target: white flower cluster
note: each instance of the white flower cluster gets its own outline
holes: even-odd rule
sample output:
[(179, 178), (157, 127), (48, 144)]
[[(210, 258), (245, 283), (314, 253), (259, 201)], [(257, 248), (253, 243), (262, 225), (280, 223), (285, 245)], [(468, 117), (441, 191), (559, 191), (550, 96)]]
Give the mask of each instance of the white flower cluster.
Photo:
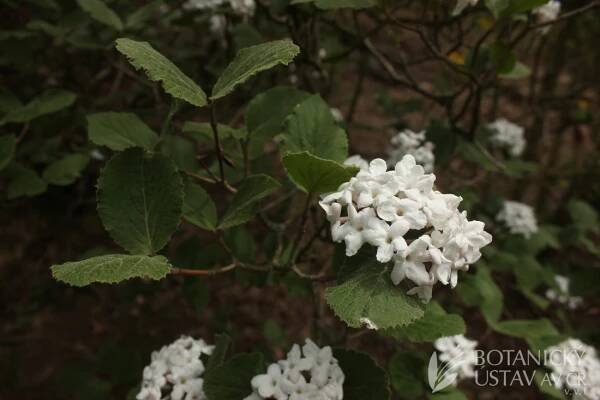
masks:
[(430, 141), (426, 141), (425, 131), (415, 132), (407, 129), (396, 134), (390, 141), (392, 146), (389, 151), (388, 165), (394, 165), (401, 160), (404, 155), (409, 154), (413, 156), (418, 164), (422, 165), (426, 172), (432, 172), (435, 161), (435, 157), (433, 152), (434, 148), (434, 144)]
[(461, 13), (465, 8), (469, 6), (469, 5), (474, 6), (480, 1), (478, 0), (458, 0), (456, 5), (452, 13), (455, 16)]
[(496, 147), (506, 149), (511, 156), (516, 157), (520, 156), (523, 152), (526, 145), (526, 141), (524, 135), (524, 129), (521, 127), (503, 118), (501, 118), (487, 125), (487, 126), (493, 133), (489, 141)]
[(306, 339), (305, 344), (301, 350), (299, 345), (295, 344), (289, 352), (286, 359), (270, 365), (265, 374), (255, 376), (251, 382), (254, 392), (243, 400), (260, 400), (264, 399), (287, 400), (343, 400), (343, 384), (345, 376), (337, 361), (333, 356), (331, 347), (327, 346), (320, 349), (311, 339)]
[(552, 370), (552, 379), (555, 385), (559, 389), (568, 389), (573, 391), (574, 395), (574, 399), (587, 400), (596, 400), (600, 399), (600, 361), (594, 348), (581, 342), (579, 339), (571, 338), (555, 346), (552, 346), (544, 351), (549, 355), (547, 358), (548, 367)]
[(565, 304), (569, 309), (575, 309), (580, 306), (583, 300), (580, 296), (571, 296), (569, 289), (570, 283), (569, 278), (560, 275), (556, 275), (555, 280), (559, 290), (558, 292), (553, 289), (548, 289), (546, 292), (546, 297), (551, 300), (557, 302), (561, 304)]
[(438, 282), (455, 288), (459, 270), (466, 270), (481, 257), (480, 248), (491, 242), (491, 235), (484, 231), (484, 224), (479, 221), (469, 221), (465, 212), (460, 212), (457, 207), (463, 198), (450, 194), (443, 194), (433, 188), (436, 175), (424, 173), (423, 166), (417, 165), (413, 155), (406, 155), (396, 165), (394, 170), (388, 171), (385, 160), (376, 159), (349, 181), (341, 185), (336, 192), (324, 195), (319, 204), (324, 209), (331, 224), (331, 234), (335, 242), (345, 242), (347, 256), (354, 256), (365, 243), (377, 247), (376, 259), (383, 263), (394, 261), (391, 279), (397, 285), (406, 278), (416, 285), (407, 294), (416, 294), (426, 302), (431, 298), (433, 285)]
[(136, 396), (136, 400), (159, 400), (163, 399), (176, 400), (205, 400), (206, 398), (202, 388), (203, 384), (202, 376), (205, 368), (200, 356), (212, 354), (214, 346), (207, 345), (202, 339), (196, 340), (190, 337), (184, 336), (171, 344), (162, 348), (158, 351), (153, 352), (151, 356), (151, 364), (145, 367), (143, 373), (143, 379), (140, 392)]
[(188, 0), (183, 6), (184, 9), (189, 10), (210, 10), (215, 9), (229, 2), (231, 8), (237, 15), (246, 16), (250, 16), (254, 15), (256, 5), (255, 0)]
[(553, 21), (557, 19), (560, 13), (561, 9), (561, 5), (560, 1), (554, 0), (550, 0), (545, 4), (541, 6), (534, 9), (533, 12), (536, 16), (539, 22), (543, 23)]
[(510, 233), (522, 235), (527, 238), (538, 231), (538, 227), (537, 222), (533, 208), (526, 204), (514, 201), (505, 201), (501, 210), (496, 217), (497, 221), (504, 223), (509, 230)]
[(477, 363), (477, 359), (476, 348), (479, 342), (468, 339), (463, 335), (456, 335), (454, 336), (444, 337), (437, 339), (434, 343), (434, 347), (439, 353), (439, 360), (445, 363), (447, 377), (454, 373), (456, 376), (452, 383), (455, 384), (460, 380), (474, 377), (475, 373), (474, 369)]

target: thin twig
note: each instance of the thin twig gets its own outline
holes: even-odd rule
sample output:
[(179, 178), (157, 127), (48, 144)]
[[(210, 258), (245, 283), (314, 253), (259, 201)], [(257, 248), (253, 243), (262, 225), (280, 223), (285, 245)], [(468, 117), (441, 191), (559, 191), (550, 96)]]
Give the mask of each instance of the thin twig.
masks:
[(228, 272), (234, 269), (240, 265), (236, 262), (220, 268), (214, 269), (199, 269), (177, 268), (171, 268), (171, 274), (179, 275), (196, 276), (211, 276), (219, 274)]

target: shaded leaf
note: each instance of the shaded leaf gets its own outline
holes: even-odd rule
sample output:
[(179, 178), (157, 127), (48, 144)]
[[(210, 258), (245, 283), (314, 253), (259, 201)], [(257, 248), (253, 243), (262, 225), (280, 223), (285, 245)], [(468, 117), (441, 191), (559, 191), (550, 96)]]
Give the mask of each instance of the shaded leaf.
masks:
[(387, 376), (384, 370), (378, 366), (375, 362), (369, 355), (352, 350), (346, 349), (334, 349), (334, 355), (337, 359), (340, 367), (344, 373), (345, 377), (343, 386), (344, 400), (388, 400), (390, 396), (389, 384)]
[(16, 137), (13, 135), (0, 135), (0, 171), (10, 164), (14, 156), (16, 145)]
[(40, 95), (22, 107), (15, 109), (4, 116), (4, 118), (0, 121), (0, 125), (7, 123), (25, 123), (41, 116), (59, 111), (72, 105), (77, 97), (76, 94), (69, 91), (61, 90), (51, 90)]
[(324, 193), (334, 191), (343, 183), (348, 181), (358, 172), (358, 168), (351, 166), (346, 166), (333, 161), (320, 158), (306, 152), (286, 154), (282, 159), (282, 162), (290, 179), (302, 190), (307, 193)]
[(133, 29), (140, 28), (150, 19), (160, 14), (160, 8), (166, 4), (161, 0), (155, 0), (148, 3), (141, 7), (137, 8), (134, 12), (127, 16), (125, 24), (127, 28)]
[(111, 254), (91, 258), (80, 261), (66, 263), (52, 266), (52, 274), (55, 279), (74, 286), (80, 287), (88, 285), (92, 283), (116, 283), (133, 278), (147, 278), (159, 280), (165, 277), (169, 272), (171, 267), (167, 259), (161, 256), (154, 256)]
[(172, 161), (160, 155), (145, 155), (142, 149), (128, 149), (114, 156), (101, 172), (98, 183), (97, 201), (99, 214), (105, 228), (116, 242), (133, 254), (153, 254), (160, 250), (167, 242), (179, 223), (183, 199), (183, 189), (181, 180)]
[(42, 176), (48, 183), (61, 186), (71, 185), (79, 177), (82, 170), (86, 167), (89, 162), (89, 156), (85, 154), (71, 154), (48, 165), (44, 171)]
[(231, 346), (232, 340), (230, 336), (226, 334), (216, 334), (215, 337), (215, 347), (207, 363), (206, 367), (206, 371), (209, 371), (220, 366), (225, 362), (227, 353)]
[(500, 318), (503, 307), (503, 296), (502, 292), (493, 279), (486, 265), (480, 261), (477, 265), (477, 270), (476, 274), (469, 274), (464, 276), (460, 285), (456, 286), (459, 294), (466, 303), (472, 306), (476, 306), (480, 307), (482, 313), (488, 323), (492, 323)]
[(103, 24), (113, 28), (119, 31), (123, 30), (123, 23), (120, 17), (110, 8), (106, 5), (104, 1), (100, 0), (77, 0), (78, 5), (86, 12), (95, 20)]
[(543, 319), (519, 320), (508, 320), (495, 323), (492, 325), (493, 329), (506, 335), (527, 339), (534, 339), (542, 337), (547, 337), (558, 336), (559, 333), (552, 323), (548, 319), (542, 318)]
[(250, 382), (253, 377), (265, 371), (265, 362), (262, 353), (242, 353), (234, 356), (224, 363), (217, 367), (207, 371), (204, 376), (204, 381), (203, 388), (207, 396), (208, 400), (238, 400), (243, 399), (252, 393), (252, 388)]
[(9, 180), (7, 191), (7, 199), (13, 199), (24, 196), (28, 197), (32, 197), (45, 192), (47, 188), (47, 184), (45, 180), (41, 179), (33, 169), (16, 164), (8, 168), (6, 172)]
[(423, 373), (425, 369), (424, 361), (419, 353), (410, 351), (402, 351), (396, 353), (390, 362), (388, 368), (391, 384), (401, 399), (412, 399), (421, 397), (424, 390)]
[(118, 51), (125, 55), (131, 64), (137, 69), (143, 69), (150, 80), (161, 82), (164, 90), (173, 97), (183, 100), (195, 106), (201, 107), (207, 104), (206, 94), (193, 80), (186, 75), (168, 59), (154, 49), (149, 43), (137, 41), (125, 38), (116, 39), (116, 47)]
[(291, 40), (285, 39), (252, 46), (244, 48), (239, 51), (234, 59), (226, 68), (218, 79), (212, 91), (211, 99), (217, 99), (225, 96), (234, 90), (235, 87), (247, 80), (251, 76), (280, 64), (287, 65), (293, 60), (300, 50)]
[(130, 147), (138, 146), (150, 151), (155, 147), (159, 139), (157, 134), (151, 129), (136, 115), (132, 113), (108, 112), (102, 112), (87, 115), (88, 132), (89, 140), (96, 144), (107, 147), (113, 150), (120, 151)]
[(217, 223), (217, 213), (216, 206), (206, 191), (199, 185), (188, 181), (185, 186), (185, 195), (183, 205), (183, 214), (186, 220), (206, 230), (215, 230)]

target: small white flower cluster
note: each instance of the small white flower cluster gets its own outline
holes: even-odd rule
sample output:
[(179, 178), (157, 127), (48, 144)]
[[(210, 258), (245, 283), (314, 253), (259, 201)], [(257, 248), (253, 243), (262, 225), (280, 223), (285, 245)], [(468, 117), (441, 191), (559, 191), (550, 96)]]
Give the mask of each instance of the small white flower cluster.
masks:
[(561, 304), (565, 304), (570, 309), (575, 309), (580, 306), (583, 300), (580, 296), (571, 296), (569, 289), (570, 283), (569, 278), (560, 275), (556, 275), (555, 280), (559, 290), (558, 292), (553, 289), (548, 289), (546, 292), (546, 297), (550, 300), (555, 301)]
[(214, 346), (207, 345), (202, 339), (196, 340), (190, 337), (184, 336), (171, 344), (162, 348), (158, 351), (153, 352), (151, 356), (151, 364), (145, 367), (143, 373), (143, 379), (140, 392), (136, 396), (136, 400), (159, 400), (163, 399), (176, 400), (206, 400), (203, 390), (203, 380), (202, 376), (205, 370), (204, 365), (200, 357), (212, 353)]
[(344, 121), (344, 116), (341, 111), (340, 109), (332, 107), (331, 109), (330, 107), (330, 111), (333, 118), (337, 123), (340, 123)]
[(430, 141), (426, 141), (425, 132), (426, 131), (416, 132), (406, 129), (406, 130), (399, 132), (391, 138), (390, 142), (392, 146), (389, 151), (388, 165), (394, 165), (401, 160), (404, 155), (409, 154), (413, 156), (418, 164), (422, 165), (426, 173), (427, 172), (432, 172), (435, 161), (435, 157), (433, 152), (434, 148), (434, 144)]
[(501, 210), (496, 217), (497, 221), (504, 223), (509, 230), (510, 233), (523, 235), (524, 237), (529, 238), (538, 231), (538, 227), (537, 222), (533, 208), (526, 204), (514, 201), (505, 201)]
[(470, 6), (474, 6), (480, 1), (478, 0), (458, 0), (456, 5), (452, 13), (455, 16), (461, 13), (464, 9), (470, 5)]
[(594, 348), (581, 342), (579, 339), (570, 338), (565, 341), (555, 346), (550, 347), (544, 351), (549, 355), (547, 358), (548, 366), (552, 371), (552, 379), (555, 386), (559, 389), (568, 389), (574, 391), (574, 399), (587, 400), (596, 400), (600, 399), (600, 361)]
[(256, 5), (255, 0), (188, 0), (183, 6), (184, 9), (189, 10), (212, 10), (217, 8), (224, 4), (228, 3), (235, 14), (242, 16), (250, 16), (254, 15)]
[(533, 12), (541, 23), (549, 22), (553, 21), (557, 19), (560, 13), (561, 9), (561, 5), (560, 1), (554, 0), (550, 0), (545, 4), (541, 6), (534, 9)]
[[(455, 288), (459, 270), (466, 270), (481, 257), (480, 249), (491, 242), (491, 235), (484, 231), (484, 222), (467, 220), (466, 212), (460, 212), (457, 207), (463, 198), (450, 194), (443, 194), (433, 188), (436, 175), (424, 173), (423, 166), (417, 165), (413, 155), (406, 155), (396, 165), (394, 170), (388, 171), (385, 160), (376, 159), (349, 181), (341, 185), (336, 192), (324, 195), (319, 204), (324, 209), (331, 224), (332, 239), (336, 242), (345, 242), (347, 256), (354, 256), (365, 243), (377, 247), (376, 259), (383, 263), (394, 261), (391, 279), (397, 285), (406, 278), (416, 285), (407, 294), (416, 294), (426, 302), (431, 298), (433, 285), (438, 282)], [(411, 236), (416, 238), (410, 241)]]
[(267, 369), (267, 373), (255, 376), (251, 382), (254, 392), (243, 400), (260, 400), (265, 399), (288, 400), (343, 400), (343, 384), (345, 376), (338, 364), (337, 359), (333, 357), (332, 350), (329, 346), (321, 348), (307, 338), (301, 350), (299, 345), (295, 344), (289, 352), (286, 359), (270, 365)]
[(474, 369), (477, 363), (477, 357), (476, 348), (479, 342), (468, 339), (463, 335), (456, 335), (437, 339), (434, 343), (434, 347), (439, 353), (439, 360), (445, 363), (448, 372), (445, 374), (455, 373), (454, 385), (460, 380), (474, 377), (475, 373)]
[(487, 125), (487, 126), (493, 133), (490, 139), (491, 144), (498, 148), (506, 149), (511, 156), (516, 157), (520, 156), (523, 152), (526, 145), (526, 141), (524, 135), (524, 129), (521, 127), (503, 118), (501, 118)]

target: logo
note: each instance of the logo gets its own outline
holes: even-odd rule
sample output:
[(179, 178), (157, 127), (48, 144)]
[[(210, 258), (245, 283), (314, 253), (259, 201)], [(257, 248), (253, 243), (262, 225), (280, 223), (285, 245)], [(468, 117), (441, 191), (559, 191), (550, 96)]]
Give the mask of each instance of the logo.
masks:
[(429, 385), (433, 393), (440, 391), (455, 383), (457, 379), (457, 374), (455, 371), (456, 367), (461, 363), (462, 354), (449, 361), (438, 364), (437, 352), (434, 352), (430, 358), (427, 371)]

